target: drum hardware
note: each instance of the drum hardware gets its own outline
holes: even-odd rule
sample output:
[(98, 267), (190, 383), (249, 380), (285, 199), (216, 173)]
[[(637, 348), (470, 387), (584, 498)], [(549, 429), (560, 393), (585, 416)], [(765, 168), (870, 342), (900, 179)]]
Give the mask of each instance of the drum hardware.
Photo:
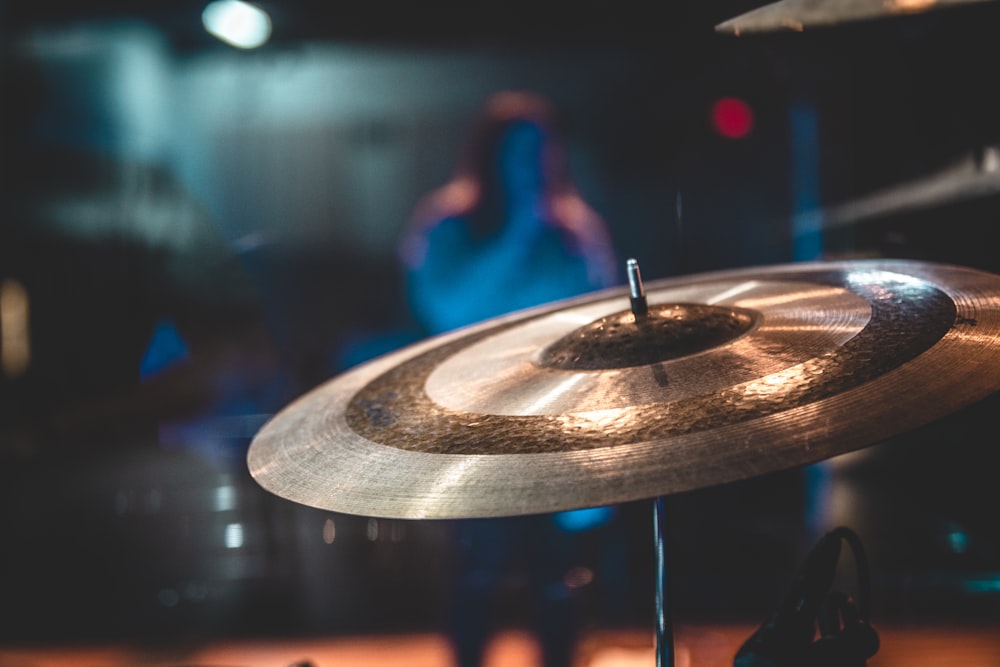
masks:
[[(793, 667), (799, 665), (818, 667), (862, 667), (880, 648), (879, 634), (870, 626), (870, 578), (867, 559), (860, 537), (848, 528), (842, 526), (826, 533), (811, 550), (796, 576), (791, 589), (781, 604), (739, 649), (734, 660), (734, 667)], [(846, 542), (853, 552), (858, 594), (856, 599), (841, 592), (831, 590), (839, 558), (841, 542)]]

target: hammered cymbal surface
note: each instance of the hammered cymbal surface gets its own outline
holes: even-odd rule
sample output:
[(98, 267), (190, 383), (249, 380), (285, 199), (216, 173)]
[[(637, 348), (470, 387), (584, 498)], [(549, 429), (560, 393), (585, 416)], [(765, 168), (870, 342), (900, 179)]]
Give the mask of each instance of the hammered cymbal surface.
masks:
[(960, 267), (907, 261), (872, 260), (792, 264), (715, 272), (647, 283), (650, 317), (638, 322), (628, 310), (628, 291), (613, 289), (513, 314), (429, 339), (361, 365), (310, 391), (276, 415), (254, 438), (247, 458), (252, 476), (266, 489), (289, 500), (331, 511), (394, 518), (469, 518), (551, 512), (648, 498), (744, 479), (813, 462), (858, 449), (937, 420), (1000, 389), (1000, 276)]

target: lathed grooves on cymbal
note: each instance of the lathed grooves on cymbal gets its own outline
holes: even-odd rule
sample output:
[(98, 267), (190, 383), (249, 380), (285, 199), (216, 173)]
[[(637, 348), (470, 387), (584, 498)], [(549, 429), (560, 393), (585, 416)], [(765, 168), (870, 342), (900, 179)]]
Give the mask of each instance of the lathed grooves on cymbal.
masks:
[[(687, 285), (682, 289), (651, 290), (650, 298), (672, 302), (679, 300), (713, 303), (721, 312), (740, 310), (732, 304), (738, 299), (754, 322), (752, 330), (710, 350), (672, 358), (670, 362), (609, 369), (603, 372), (556, 372), (545, 363), (552, 349), (589, 328), (580, 323), (600, 321), (609, 313), (618, 311), (619, 299), (603, 300), (529, 320), (514, 329), (498, 330), (480, 342), (473, 342), (438, 363), (424, 384), (424, 391), (434, 404), (461, 413), (476, 413), (512, 416), (593, 413), (710, 394), (782, 371), (805, 360), (832, 353), (867, 325), (871, 317), (871, 305), (863, 298), (843, 289), (808, 283), (739, 280)], [(753, 313), (766, 310), (766, 322)], [(672, 351), (671, 336), (665, 341)]]
[[(540, 415), (502, 415), (450, 410), (435, 402), (424, 391), (425, 380), (445, 359), (459, 353), (461, 347), (476, 342), (472, 337), (441, 347), (393, 369), (368, 384), (347, 407), (347, 424), (367, 440), (408, 450), (452, 454), (525, 454), (620, 446), (653, 439), (664, 439), (756, 419), (848, 391), (925, 352), (947, 332), (956, 318), (954, 306), (946, 294), (922, 284), (895, 283), (889, 277), (878, 285), (892, 290), (882, 291), (860, 286), (874, 311), (869, 324), (834, 353), (807, 358), (775, 375), (707, 393), (671, 399), (669, 365), (657, 363), (647, 367), (649, 377), (662, 388), (659, 400), (615, 408), (620, 413), (592, 415), (593, 409)], [(834, 285), (845, 277), (835, 273), (828, 276), (814, 275), (814, 283)]]
[(686, 314), (736, 312), (752, 322), (688, 354), (631, 367), (613, 359), (606, 368), (553, 367), (549, 362), (560, 342), (591, 331), (605, 318), (621, 317), (628, 293), (611, 290), (507, 316), (414, 345), (363, 365), (317, 388), (281, 412), (254, 438), (247, 461), (256, 480), (275, 494), (307, 505), (368, 516), (444, 518), (509, 515), (562, 510), (634, 500), (728, 482), (820, 460), (869, 445), (939, 418), (1000, 389), (1000, 277), (968, 269), (915, 262), (862, 261), (787, 265), (712, 273), (647, 283), (650, 311), (692, 303)]

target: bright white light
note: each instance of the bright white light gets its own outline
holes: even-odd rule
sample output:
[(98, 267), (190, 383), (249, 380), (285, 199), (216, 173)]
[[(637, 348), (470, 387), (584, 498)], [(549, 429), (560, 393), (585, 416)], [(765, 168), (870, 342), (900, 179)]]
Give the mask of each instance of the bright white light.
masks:
[(237, 48), (248, 49), (256, 48), (266, 43), (271, 34), (272, 25), (269, 15), (258, 7), (239, 0), (218, 0), (206, 6), (202, 15), (202, 20), (206, 30), (215, 37)]
[(243, 528), (242, 524), (236, 523), (234, 524), (227, 524), (225, 531), (225, 547), (233, 549), (243, 547)]
[(227, 511), (235, 509), (235, 488), (230, 485), (223, 485), (215, 488), (215, 511)]

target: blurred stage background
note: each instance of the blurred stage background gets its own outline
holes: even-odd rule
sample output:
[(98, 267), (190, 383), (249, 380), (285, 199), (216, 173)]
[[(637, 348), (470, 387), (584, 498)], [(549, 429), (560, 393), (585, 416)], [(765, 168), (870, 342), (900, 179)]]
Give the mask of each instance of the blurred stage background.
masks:
[[(810, 33), (734, 38), (713, 34), (713, 25), (760, 4), (747, 2), (557, 0), (493, 2), (261, 3), (271, 13), (272, 38), (258, 49), (233, 48), (204, 31), (201, 2), (0, 2), (2, 41), (3, 216), (0, 222), (0, 316), (3, 326), (0, 420), (0, 664), (265, 664), (212, 646), (248, 640), (275, 665), (311, 657), (318, 664), (368, 664), (351, 652), (326, 659), (317, 644), (293, 644), (285, 656), (261, 652), (268, 642), (357, 641), (373, 664), (418, 664), (392, 654), (392, 638), (429, 637), (431, 664), (448, 664), (439, 644), (451, 582), (452, 525), (336, 515), (295, 505), (261, 490), (246, 473), (245, 450), (257, 427), (295, 397), (356, 363), (418, 337), (404, 299), (395, 243), (418, 197), (446, 180), (474, 112), (489, 93), (506, 88), (530, 89), (548, 95), (565, 115), (572, 167), (584, 196), (608, 221), (619, 258), (637, 257), (647, 280), (720, 268), (842, 257), (910, 257), (998, 270), (995, 196), (952, 197), (827, 228), (816, 212), (954, 167), (984, 164), (1000, 128), (993, 90), (992, 5)], [(1000, 534), (996, 522), (994, 399), (936, 425), (835, 461), (671, 499), (673, 601), (681, 636), (702, 637), (717, 625), (728, 651), (774, 607), (813, 540), (836, 523), (850, 525), (864, 538), (872, 566), (875, 623), (894, 629), (873, 665), (886, 665), (927, 626), (979, 638), (939, 642), (939, 664), (997, 664), (1000, 646)], [(623, 505), (614, 524), (580, 535), (580, 567), (567, 575), (588, 635), (628, 649), (651, 628), (653, 579), (649, 506)], [(524, 578), (514, 575), (497, 604), (498, 624), (521, 646), (529, 597)], [(973, 653), (952, 661), (957, 642)]]

